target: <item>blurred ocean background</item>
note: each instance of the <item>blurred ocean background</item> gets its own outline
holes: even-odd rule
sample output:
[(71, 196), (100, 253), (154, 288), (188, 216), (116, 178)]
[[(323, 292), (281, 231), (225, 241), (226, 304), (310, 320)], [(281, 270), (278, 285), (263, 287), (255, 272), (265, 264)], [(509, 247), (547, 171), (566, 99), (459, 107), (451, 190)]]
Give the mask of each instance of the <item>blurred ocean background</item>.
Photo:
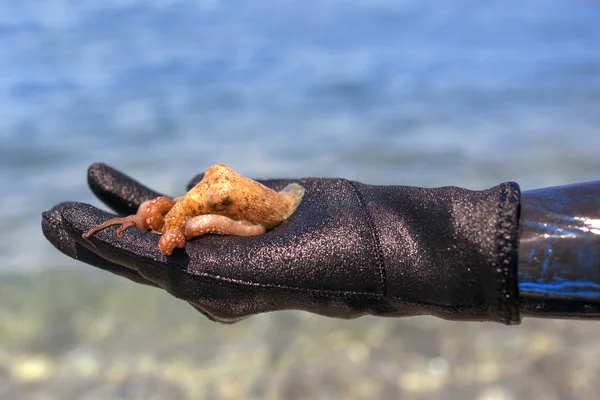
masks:
[(600, 178), (600, 1), (526, 1), (322, 0), (318, 1), (198, 0), (51, 0), (6, 2), (0, 5), (0, 362), (0, 399), (478, 399), (482, 400), (543, 399), (596, 399), (600, 390), (600, 324), (591, 322), (525, 320), (521, 326), (449, 322), (427, 317), (394, 320), (369, 317), (344, 322), (292, 311), (258, 316), (233, 326), (218, 326), (167, 294), (119, 279), (63, 256), (42, 237), (39, 214), (60, 201), (75, 200), (101, 206), (86, 187), (86, 168), (94, 161), (104, 161), (165, 194), (181, 195), (189, 178), (213, 164), (223, 161), (245, 175), (258, 178), (277, 177), (338, 176), (370, 183), (431, 186), (456, 185), (478, 190), (512, 179), (526, 189)]

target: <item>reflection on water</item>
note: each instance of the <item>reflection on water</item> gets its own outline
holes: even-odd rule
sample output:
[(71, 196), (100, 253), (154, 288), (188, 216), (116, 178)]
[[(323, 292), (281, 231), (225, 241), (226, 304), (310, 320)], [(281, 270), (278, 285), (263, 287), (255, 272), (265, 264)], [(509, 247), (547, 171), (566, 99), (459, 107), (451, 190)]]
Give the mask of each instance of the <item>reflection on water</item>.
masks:
[(600, 112), (600, 4), (592, 1), (498, 2), (364, 1), (278, 2), (212, 1), (16, 1), (0, 11), (0, 224), (0, 268), (2, 272), (0, 338), (0, 398), (184, 398), (200, 393), (196, 398), (381, 398), (442, 396), (452, 398), (596, 398), (600, 349), (593, 336), (594, 324), (530, 321), (517, 328), (416, 318), (401, 320), (364, 319), (337, 321), (293, 312), (256, 317), (232, 327), (214, 325), (165, 294), (114, 279), (64, 257), (43, 240), (39, 226), (41, 211), (64, 199), (98, 203), (86, 188), (85, 169), (94, 161), (106, 161), (155, 188), (173, 195), (182, 193), (188, 178), (212, 164), (224, 161), (245, 175), (257, 177), (302, 176), (341, 176), (366, 182), (430, 186), (452, 184), (476, 189), (515, 179), (525, 188), (600, 178)]

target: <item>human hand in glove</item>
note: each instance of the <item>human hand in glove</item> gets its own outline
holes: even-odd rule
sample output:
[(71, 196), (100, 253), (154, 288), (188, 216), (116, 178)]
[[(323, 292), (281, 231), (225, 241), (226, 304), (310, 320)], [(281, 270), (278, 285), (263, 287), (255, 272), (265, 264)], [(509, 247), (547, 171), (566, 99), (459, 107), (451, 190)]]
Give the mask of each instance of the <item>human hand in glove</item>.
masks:
[[(291, 182), (299, 182), (306, 190), (304, 197), (294, 214), (273, 229), (261, 235), (250, 237), (206, 235), (194, 239), (168, 256), (160, 252), (157, 245), (160, 235), (132, 228), (126, 230), (123, 239), (116, 238), (115, 227), (104, 229), (85, 239), (81, 235), (114, 216), (90, 205), (72, 202), (59, 204), (43, 214), (42, 226), (45, 236), (55, 247), (68, 256), (140, 283), (161, 288), (192, 305), (211, 320), (227, 323), (234, 322), (251, 315), (276, 310), (302, 310), (336, 318), (353, 318), (363, 315), (398, 317), (427, 314), (454, 320), (486, 320), (516, 325), (520, 320), (517, 281), (517, 240), (520, 193), (517, 184), (505, 183), (487, 190), (474, 191), (453, 187), (431, 189), (403, 186), (373, 186), (343, 179), (308, 178), (291, 180), (281, 179), (259, 181), (277, 192)], [(121, 215), (135, 214), (141, 202), (162, 196), (105, 164), (93, 164), (88, 171), (88, 184), (100, 200)], [(200, 175), (191, 181), (190, 188), (201, 179)]]

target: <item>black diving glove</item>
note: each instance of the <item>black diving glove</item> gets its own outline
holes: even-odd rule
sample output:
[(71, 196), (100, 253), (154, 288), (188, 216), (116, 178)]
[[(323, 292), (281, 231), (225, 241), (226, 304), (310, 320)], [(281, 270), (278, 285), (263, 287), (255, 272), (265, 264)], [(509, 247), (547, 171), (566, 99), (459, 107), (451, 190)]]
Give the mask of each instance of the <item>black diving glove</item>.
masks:
[[(520, 320), (517, 280), (517, 241), (520, 193), (516, 183), (505, 183), (487, 190), (474, 191), (453, 187), (431, 189), (402, 186), (374, 186), (341, 179), (310, 178), (290, 180), (264, 180), (260, 182), (278, 191), (291, 182), (299, 182), (307, 191), (295, 214), (263, 235), (249, 237), (206, 235), (193, 239), (170, 256), (162, 254), (157, 247), (159, 235), (132, 228), (127, 230), (123, 239), (116, 238), (115, 227), (109, 227), (84, 240), (82, 234), (114, 216), (90, 205), (72, 202), (59, 204), (43, 214), (42, 227), (45, 236), (55, 247), (68, 256), (143, 284), (159, 287), (188, 302), (210, 319), (225, 323), (234, 322), (250, 315), (277, 310), (302, 310), (336, 318), (354, 318), (366, 314), (393, 317), (429, 314), (452, 320), (494, 321), (507, 324), (518, 324)], [(88, 170), (88, 184), (100, 200), (121, 215), (134, 214), (141, 202), (161, 195), (104, 164), (94, 164)], [(202, 178), (201, 174), (189, 183), (190, 188)]]

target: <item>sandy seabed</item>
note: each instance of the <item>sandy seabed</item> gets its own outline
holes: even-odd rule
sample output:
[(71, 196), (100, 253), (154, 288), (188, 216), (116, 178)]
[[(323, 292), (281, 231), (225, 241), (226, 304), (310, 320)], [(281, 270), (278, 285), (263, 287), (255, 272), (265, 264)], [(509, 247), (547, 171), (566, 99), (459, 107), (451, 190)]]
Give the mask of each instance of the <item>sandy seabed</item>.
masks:
[(493, 323), (470, 323), (450, 322), (430, 317), (395, 319), (365, 317), (349, 321), (336, 320), (300, 312), (282, 312), (256, 316), (231, 326), (220, 325), (209, 321), (186, 304), (161, 291), (94, 273), (52, 271), (33, 277), (4, 276), (0, 285), (0, 398), (5, 399), (319, 399), (468, 399), (507, 400), (525, 398), (548, 399), (596, 399), (600, 388), (600, 343), (597, 339), (598, 323), (578, 321), (525, 320), (520, 326), (509, 327)]

